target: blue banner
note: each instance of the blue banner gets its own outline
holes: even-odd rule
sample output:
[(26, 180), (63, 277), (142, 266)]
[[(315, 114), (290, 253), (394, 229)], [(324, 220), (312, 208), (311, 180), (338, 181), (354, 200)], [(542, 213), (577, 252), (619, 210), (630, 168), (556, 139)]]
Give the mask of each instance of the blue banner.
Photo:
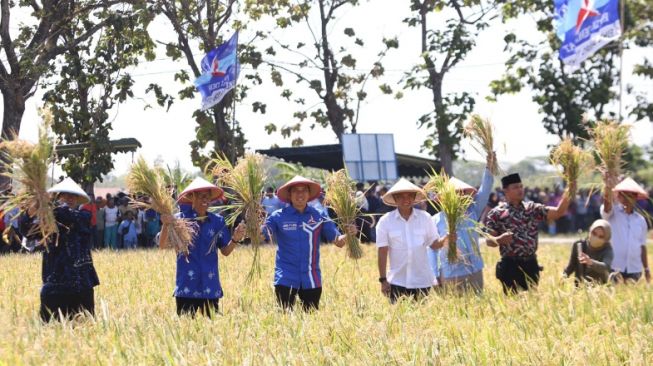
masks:
[(591, 56), (607, 44), (621, 37), (621, 28), (619, 12), (619, 0), (554, 0), (555, 8), (554, 20), (556, 25), (556, 35), (562, 42), (559, 52), (560, 59), (569, 67), (569, 71), (573, 71), (579, 68), (582, 62)]
[(236, 86), (240, 70), (237, 54), (238, 32), (235, 32), (228, 42), (223, 44), (212, 50), (202, 59), (201, 66), (202, 75), (193, 82), (195, 86), (202, 96), (202, 104), (201, 109), (206, 110), (219, 103), (228, 92)]

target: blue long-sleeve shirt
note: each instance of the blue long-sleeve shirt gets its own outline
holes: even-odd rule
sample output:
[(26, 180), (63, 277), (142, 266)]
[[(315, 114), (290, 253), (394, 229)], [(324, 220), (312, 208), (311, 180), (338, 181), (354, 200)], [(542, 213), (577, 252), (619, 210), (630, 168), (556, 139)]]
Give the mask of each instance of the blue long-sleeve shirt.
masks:
[[(448, 248), (437, 250), (429, 249), (429, 262), (434, 272), (437, 277), (451, 278), (465, 276), (483, 270), (483, 264), (478, 243), (479, 237), (477, 230), (478, 223), (492, 191), (494, 182), (494, 178), (489, 170), (486, 168), (483, 173), (482, 182), (474, 198), (474, 202), (470, 206), (467, 211), (468, 216), (457, 228), (457, 247), (463, 256), (455, 263), (449, 263), (447, 254)], [(445, 215), (441, 213), (437, 213), (433, 218), (436, 224), (439, 233), (443, 236), (448, 234), (448, 227)]]
[(302, 214), (291, 205), (276, 211), (267, 217), (263, 232), (269, 240), (270, 233), (278, 245), (276, 256), (274, 284), (301, 289), (310, 289), (322, 287), (321, 273), (319, 263), (320, 256), (319, 247), (321, 237), (327, 241), (334, 241), (340, 234), (334, 222), (325, 215), (314, 208), (308, 205)]

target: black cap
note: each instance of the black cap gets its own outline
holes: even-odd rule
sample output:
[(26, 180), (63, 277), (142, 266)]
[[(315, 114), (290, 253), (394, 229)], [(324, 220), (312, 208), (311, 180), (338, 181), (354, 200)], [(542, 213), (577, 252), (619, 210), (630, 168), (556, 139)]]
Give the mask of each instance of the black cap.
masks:
[(520, 183), (522, 182), (520, 177), (518, 173), (515, 173), (508, 175), (501, 178), (502, 186), (505, 190), (510, 184), (516, 183)]

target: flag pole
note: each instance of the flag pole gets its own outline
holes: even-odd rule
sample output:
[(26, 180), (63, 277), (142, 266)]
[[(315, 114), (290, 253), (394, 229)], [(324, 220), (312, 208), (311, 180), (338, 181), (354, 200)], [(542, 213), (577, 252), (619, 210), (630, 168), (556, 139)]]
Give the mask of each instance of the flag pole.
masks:
[(624, 77), (623, 68), (624, 40), (625, 40), (625, 0), (619, 0), (620, 12), (620, 18), (621, 34), (619, 43), (620, 65), (619, 74), (620, 72), (619, 81), (619, 89), (620, 87), (619, 96), (619, 123), (623, 122), (622, 118), (623, 118), (622, 112), (623, 108), (623, 75)]

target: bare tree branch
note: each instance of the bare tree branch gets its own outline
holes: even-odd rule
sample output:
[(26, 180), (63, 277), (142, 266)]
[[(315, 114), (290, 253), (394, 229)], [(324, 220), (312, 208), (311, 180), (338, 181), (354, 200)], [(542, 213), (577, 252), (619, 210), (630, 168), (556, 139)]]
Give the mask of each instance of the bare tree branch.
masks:
[(221, 19), (216, 30), (216, 33), (220, 31), (222, 28), (231, 17), (233, 10), (233, 6), (236, 1), (237, 0), (229, 0), (229, 2), (226, 7), (226, 9), (224, 13), (221, 17)]
[(186, 57), (187, 62), (193, 72), (195, 77), (199, 77), (201, 75), (201, 71), (197, 65), (191, 49), (187, 38), (182, 28), (178, 18), (176, 10), (173, 2), (171, 5), (170, 1), (162, 1), (164, 7), (163, 12), (165, 14), (172, 24), (178, 37), (178, 43), (179, 49), (183, 52)]
[(286, 45), (285, 45), (275, 38), (271, 36), (269, 37), (285, 50), (287, 50), (291, 52), (299, 55), (303, 57), (317, 68), (322, 69), (322, 65), (321, 67), (317, 62), (315, 62), (314, 58), (307, 55), (293, 48)]
[(7, 56), (7, 60), (12, 71), (12, 73), (19, 73), (19, 64), (17, 56), (15, 52), (13, 42), (11, 38), (9, 29), (10, 15), (10, 5), (8, 0), (1, 0), (0, 5), (1, 5), (0, 14), (0, 37), (5, 52)]

